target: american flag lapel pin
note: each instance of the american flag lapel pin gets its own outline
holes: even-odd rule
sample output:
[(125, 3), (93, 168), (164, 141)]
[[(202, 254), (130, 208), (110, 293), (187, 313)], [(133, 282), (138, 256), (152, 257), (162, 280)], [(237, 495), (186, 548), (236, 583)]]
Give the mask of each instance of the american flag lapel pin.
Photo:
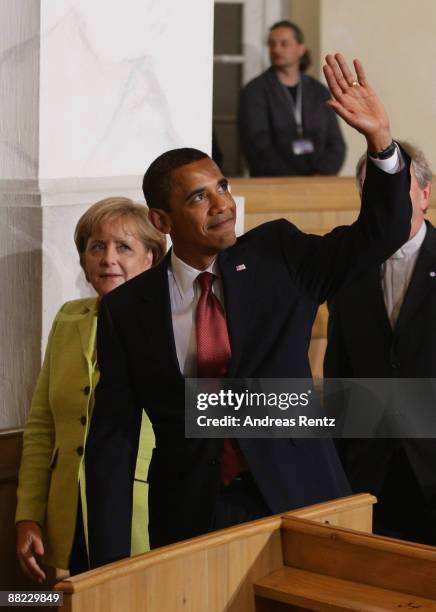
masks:
[(242, 271), (246, 270), (246, 268), (245, 264), (240, 264), (236, 266), (236, 271)]

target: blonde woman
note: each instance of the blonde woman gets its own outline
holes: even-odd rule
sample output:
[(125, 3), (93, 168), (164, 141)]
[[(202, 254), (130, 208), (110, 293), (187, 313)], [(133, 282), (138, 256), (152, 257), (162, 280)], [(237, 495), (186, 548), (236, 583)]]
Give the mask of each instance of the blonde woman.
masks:
[[(43, 557), (44, 563), (59, 568), (69, 569), (72, 575), (88, 569), (84, 469), (84, 449), (94, 402), (94, 392), (99, 376), (96, 358), (96, 333), (99, 298), (159, 262), (165, 253), (165, 238), (149, 224), (146, 207), (125, 198), (108, 198), (94, 204), (80, 219), (75, 230), (75, 242), (86, 278), (98, 294), (96, 298), (74, 300), (63, 305), (55, 317), (24, 433), (23, 454), (20, 468), (16, 517), (17, 533), (17, 554), (23, 571), (36, 581), (43, 582), (45, 576), (38, 557)], [(154, 438), (150, 422), (144, 412), (133, 494), (132, 555), (148, 550), (148, 487), (146, 479)]]

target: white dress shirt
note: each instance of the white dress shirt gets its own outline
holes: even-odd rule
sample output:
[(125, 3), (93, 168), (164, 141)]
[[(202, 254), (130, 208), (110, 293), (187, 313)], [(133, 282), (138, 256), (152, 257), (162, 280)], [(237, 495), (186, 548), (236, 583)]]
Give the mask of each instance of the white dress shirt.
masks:
[(201, 292), (197, 282), (194, 282), (200, 273), (207, 271), (217, 276), (212, 285), (212, 290), (224, 308), (222, 280), (216, 259), (206, 270), (198, 270), (188, 265), (175, 255), (174, 250), (171, 251), (171, 263), (168, 269), (169, 288), (172, 316), (172, 322), (178, 361), (181, 372), (186, 377), (195, 377), (197, 368), (196, 323), (195, 319), (197, 303)]
[(404, 161), (397, 143), (395, 143), (396, 149), (392, 155), (388, 159), (380, 160), (369, 155), (371, 161), (380, 169), (389, 174), (393, 174), (398, 172), (402, 170), (404, 166)]
[(418, 232), (389, 258), (382, 264), (381, 269), (382, 286), (387, 313), (392, 327), (394, 328), (416, 264), (420, 249), (425, 237), (427, 229), (425, 222), (423, 222)]

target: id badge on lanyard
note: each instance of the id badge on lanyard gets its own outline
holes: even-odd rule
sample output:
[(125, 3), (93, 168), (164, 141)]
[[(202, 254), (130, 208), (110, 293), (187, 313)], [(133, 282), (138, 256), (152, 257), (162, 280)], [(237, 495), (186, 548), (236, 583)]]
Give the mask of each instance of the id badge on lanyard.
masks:
[(291, 103), (291, 108), (297, 128), (297, 133), (298, 137), (292, 141), (291, 145), (293, 154), (296, 155), (300, 155), (309, 154), (314, 152), (314, 144), (310, 139), (304, 138), (302, 115), (302, 82), (300, 78), (297, 88), (297, 93), (295, 103), (291, 93), (287, 90), (286, 90)]

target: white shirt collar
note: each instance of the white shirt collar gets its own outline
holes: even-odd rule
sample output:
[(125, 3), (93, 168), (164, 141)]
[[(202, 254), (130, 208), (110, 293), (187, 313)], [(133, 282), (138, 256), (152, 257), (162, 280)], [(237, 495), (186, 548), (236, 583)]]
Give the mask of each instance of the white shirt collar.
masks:
[(199, 270), (190, 266), (175, 255), (173, 248), (171, 251), (171, 269), (177, 287), (181, 295), (185, 295), (190, 291), (192, 291), (194, 282), (200, 273), (207, 271), (213, 273), (218, 277), (220, 276), (217, 259), (216, 257), (214, 260), (206, 270)]
[(426, 224), (427, 223), (423, 222), (420, 228), (413, 238), (412, 238), (404, 244), (392, 255), (390, 259), (397, 259), (406, 258), (411, 256), (415, 254), (420, 248), (424, 240), (426, 234), (427, 228)]

